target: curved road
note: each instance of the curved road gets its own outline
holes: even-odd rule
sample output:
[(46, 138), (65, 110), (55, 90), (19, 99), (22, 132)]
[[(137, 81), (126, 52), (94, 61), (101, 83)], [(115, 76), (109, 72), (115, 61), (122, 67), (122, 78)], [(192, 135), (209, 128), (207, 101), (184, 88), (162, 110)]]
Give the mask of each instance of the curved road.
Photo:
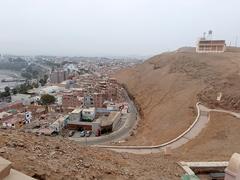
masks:
[(124, 94), (129, 106), (129, 113), (126, 114), (121, 117), (122, 119), (120, 120), (125, 121), (123, 125), (117, 130), (111, 133), (112, 134), (105, 135), (98, 137), (84, 137), (86, 138), (78, 137), (72, 137), (68, 139), (76, 141), (83, 145), (92, 145), (108, 143), (115, 142), (122, 140), (128, 137), (136, 126), (137, 122), (137, 121), (139, 118), (138, 112), (134, 104), (134, 103), (129, 97), (126, 91), (127, 90), (124, 90)]
[(186, 143), (196, 137), (202, 130), (207, 124), (209, 120), (209, 113), (210, 111), (215, 112), (227, 113), (232, 115), (238, 118), (240, 118), (240, 113), (237, 113), (229, 111), (224, 110), (210, 109), (204, 106), (197, 102), (196, 107), (198, 112), (195, 120), (191, 126), (184, 132), (180, 135), (174, 139), (168, 142), (159, 145), (153, 146), (109, 146), (99, 145), (95, 146), (98, 147), (113, 150), (119, 152), (125, 152), (137, 154), (143, 154), (156, 153), (161, 152), (164, 148), (169, 147), (173, 149), (178, 147)]

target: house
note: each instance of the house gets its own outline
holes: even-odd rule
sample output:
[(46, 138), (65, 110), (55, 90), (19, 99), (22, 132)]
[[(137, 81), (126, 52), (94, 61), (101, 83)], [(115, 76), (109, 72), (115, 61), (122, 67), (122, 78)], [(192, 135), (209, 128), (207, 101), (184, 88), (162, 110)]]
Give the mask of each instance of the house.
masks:
[(198, 53), (221, 53), (225, 52), (226, 48), (226, 45), (225, 40), (206, 40), (205, 38), (201, 38), (198, 42), (197, 44), (196, 51)]

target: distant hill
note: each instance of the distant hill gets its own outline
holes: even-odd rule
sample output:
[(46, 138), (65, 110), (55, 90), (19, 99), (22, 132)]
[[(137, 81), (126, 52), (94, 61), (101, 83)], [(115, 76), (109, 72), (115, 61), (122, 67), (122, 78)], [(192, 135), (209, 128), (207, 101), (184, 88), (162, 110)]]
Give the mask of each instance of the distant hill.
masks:
[[(188, 128), (195, 118), (196, 114), (195, 103), (199, 101), (212, 108), (215, 107), (236, 111), (240, 111), (240, 48), (227, 47), (227, 52), (219, 54), (199, 54), (195, 53), (195, 49), (190, 47), (184, 47), (172, 52), (163, 53), (153, 57), (136, 67), (123, 70), (117, 73), (116, 76), (119, 82), (126, 84), (129, 91), (135, 98), (137, 103), (140, 105), (143, 117), (138, 128), (138, 132), (135, 137), (131, 138), (129, 143), (134, 144), (158, 144), (174, 138)], [(222, 95), (221, 101), (217, 102), (217, 96), (221, 93)]]

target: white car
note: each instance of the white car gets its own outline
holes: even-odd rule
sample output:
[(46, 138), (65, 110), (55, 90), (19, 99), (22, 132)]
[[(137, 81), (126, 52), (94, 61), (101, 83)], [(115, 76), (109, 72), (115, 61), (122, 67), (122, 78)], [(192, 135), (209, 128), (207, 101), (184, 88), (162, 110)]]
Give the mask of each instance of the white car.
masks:
[(84, 137), (85, 135), (85, 131), (81, 131), (80, 133), (80, 137)]
[(86, 133), (86, 137), (90, 137), (91, 135), (91, 131), (87, 131)]

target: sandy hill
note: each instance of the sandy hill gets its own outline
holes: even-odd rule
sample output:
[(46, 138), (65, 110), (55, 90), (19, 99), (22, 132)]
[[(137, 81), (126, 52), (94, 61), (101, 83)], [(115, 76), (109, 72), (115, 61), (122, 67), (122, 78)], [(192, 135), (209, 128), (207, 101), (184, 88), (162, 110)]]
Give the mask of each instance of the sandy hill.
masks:
[[(126, 69), (121, 71), (116, 74), (117, 79), (122, 83), (126, 85), (129, 91), (134, 97), (141, 109), (142, 119), (139, 124), (138, 130), (135, 136), (129, 139), (129, 144), (149, 144), (153, 145), (168, 141), (177, 136), (187, 129), (194, 119), (196, 115), (195, 105), (198, 100), (211, 108), (215, 107), (237, 111), (240, 110), (240, 49), (236, 48), (228, 48), (227, 52), (219, 54), (199, 54), (195, 53), (194, 48), (185, 47), (173, 52), (164, 53), (153, 57), (143, 63), (133, 68)], [(222, 93), (222, 97), (220, 102), (215, 99)]]

